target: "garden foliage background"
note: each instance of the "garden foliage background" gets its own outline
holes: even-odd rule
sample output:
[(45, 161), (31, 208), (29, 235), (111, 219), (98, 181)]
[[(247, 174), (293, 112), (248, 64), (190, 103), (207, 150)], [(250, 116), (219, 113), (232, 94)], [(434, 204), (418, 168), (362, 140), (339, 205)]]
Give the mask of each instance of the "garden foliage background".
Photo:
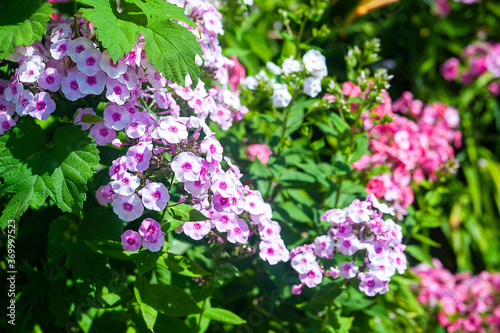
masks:
[[(29, 45), (43, 37), (53, 8), (71, 18), (80, 9), (84, 14), (67, 25), (91, 36), (98, 49), (134, 68), (140, 82), (131, 92), (136, 108), (152, 114), (170, 110), (160, 115), (207, 118), (208, 128), (193, 120), (175, 123), (178, 129), (186, 128), (185, 141), (164, 138), (161, 121), (173, 125), (171, 118), (150, 120), (157, 169), (140, 167), (115, 160), (130, 153), (126, 143), (139, 146), (143, 136), (132, 136), (124, 124), (110, 140), (87, 128), (105, 128), (108, 105), (124, 105), (119, 93), (108, 92), (124, 83), (109, 76), (101, 91), (69, 100), (60, 90), (51, 96), (58, 104), (49, 118), (30, 110), (7, 127), (0, 139), (0, 200), (2, 236), (2, 271), (7, 274), (11, 259), (16, 263), (16, 326), (10, 324), (8, 315), (0, 319), (2, 329), (17, 332), (447, 332), (497, 332), (500, 324), (500, 280), (495, 273), (500, 270), (500, 149), (499, 145), (500, 115), (500, 53), (498, 46), (500, 6), (496, 1), (402, 1), (380, 0), (350, 1), (222, 1), (215, 4), (222, 16), (202, 17), (205, 12), (216, 13), (206, 2), (176, 2), (188, 13), (159, 1), (122, 0), (120, 13), (112, 1), (87, 0), (49, 4), (33, 0), (0, 5), (1, 77), (8, 85), (12, 76), (19, 75), (27, 52), (8, 57), (16, 45)], [(340, 272), (348, 262), (371, 275), (375, 261), (366, 244), (355, 255), (342, 248), (337, 224), (327, 218), (337, 207), (354, 219), (350, 206), (355, 199), (364, 200), (369, 192), (396, 209), (393, 230), (403, 235), (384, 243), (375, 231), (373, 215), (351, 224), (356, 238), (369, 244), (375, 239), (407, 259), (408, 270), (391, 262), (392, 274), (371, 278), (379, 284), (374, 290), (367, 287), (368, 276)], [(222, 169), (246, 203), (233, 218), (238, 232), (203, 222), (226, 211), (207, 208), (186, 182), (196, 179), (183, 179), (174, 163), (183, 153), (212, 165), (210, 182), (220, 184), (219, 156), (199, 142), (210, 143), (231, 160)], [(110, 170), (122, 162), (136, 180), (141, 191), (140, 213), (131, 217), (115, 207), (116, 195), (125, 193)], [(409, 167), (411, 154), (387, 157), (373, 141), (396, 145), (413, 137), (396, 139), (391, 125), (431, 142), (414, 168)], [(205, 82), (203, 93), (226, 112), (223, 116), (198, 108), (183, 95), (182, 87), (196, 87), (198, 76)], [(170, 194), (161, 208), (144, 202), (150, 181)], [(317, 49), (325, 58), (327, 73), (315, 74), (306, 55)], [(322, 255), (318, 245), (306, 246), (323, 236), (336, 242), (329, 255)], [(38, 94), (49, 90), (37, 82), (27, 80), (24, 88)], [(292, 260), (308, 252), (316, 255), (304, 266)], [(297, 69), (287, 74), (285, 60), (299, 60)], [(133, 47), (150, 60), (130, 60)], [(83, 118), (74, 112), (90, 107), (95, 114)], [(153, 245), (146, 240), (148, 226), (155, 228)], [(398, 190), (389, 198), (388, 176)], [(146, 217), (159, 222), (138, 229)], [(83, 72), (77, 59), (64, 63)], [(214, 208), (218, 192), (211, 187), (210, 200)], [(430, 113), (433, 120), (431, 129), (423, 125)], [(59, 41), (42, 38), (47, 48)], [(438, 164), (430, 163), (437, 154), (444, 159)], [(445, 290), (446, 294), (424, 288), (431, 286)], [(360, 163), (366, 153), (374, 160)], [(15, 229), (15, 244), (7, 236)], [(251, 202), (266, 208), (254, 211)], [(311, 271), (323, 279), (307, 278)], [(303, 83), (313, 76), (319, 83)], [(157, 93), (167, 97), (162, 106)], [(375, 210), (372, 198), (365, 204)], [(315, 257), (325, 257), (320, 267)], [(24, 181), (37, 178), (29, 187)], [(267, 239), (266, 232), (280, 237)], [(223, 98), (224, 90), (235, 94)], [(208, 22), (220, 19), (222, 26)], [(66, 192), (57, 187), (66, 183)], [(15, 227), (7, 226), (14, 217)]]

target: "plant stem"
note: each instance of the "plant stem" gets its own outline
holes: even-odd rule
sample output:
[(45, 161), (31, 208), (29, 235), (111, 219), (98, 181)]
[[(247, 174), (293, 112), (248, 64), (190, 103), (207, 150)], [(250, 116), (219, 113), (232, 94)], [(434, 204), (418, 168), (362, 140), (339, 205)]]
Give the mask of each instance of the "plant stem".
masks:
[(320, 331), (323, 332), (326, 326), (326, 324), (328, 320), (329, 315), (331, 311), (331, 309), (335, 300), (335, 298), (333, 298), (329, 304), (327, 310), (327, 311), (322, 321), (321, 328), (320, 326)]

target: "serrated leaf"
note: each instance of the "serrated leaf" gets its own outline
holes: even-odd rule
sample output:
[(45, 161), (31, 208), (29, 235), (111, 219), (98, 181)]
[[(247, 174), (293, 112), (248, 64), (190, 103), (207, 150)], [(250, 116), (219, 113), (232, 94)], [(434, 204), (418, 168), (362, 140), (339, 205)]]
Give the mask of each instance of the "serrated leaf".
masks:
[(241, 325), (246, 323), (246, 321), (242, 319), (242, 318), (230, 311), (222, 308), (209, 308), (204, 311), (204, 316), (205, 316), (210, 319), (224, 323), (226, 323), (236, 325)]
[(86, 197), (86, 183), (93, 173), (92, 168), (98, 165), (99, 160), (98, 151), (95, 145), (79, 128), (72, 125), (66, 125), (56, 129), (52, 142), (47, 143), (44, 131), (30, 118), (22, 118), (13, 129), (0, 137), (0, 174), (3, 178), (3, 184), (0, 189), (0, 194), (12, 193), (12, 198), (0, 219), (0, 227), (3, 228), (8, 219), (18, 219), (31, 204), (40, 206), (48, 196), (53, 199), (59, 208), (63, 211), (78, 214), (81, 210)]
[(172, 253), (168, 253), (163, 255), (158, 262), (159, 265), (163, 265), (170, 271), (177, 274), (192, 277), (197, 277), (201, 276), (210, 275), (202, 267), (195, 262), (188, 258), (183, 256)]
[(51, 4), (43, 2), (39, 0), (24, 0), (22, 1), (5, 1), (0, 4), (0, 59), (5, 59), (8, 54), (13, 53), (15, 45), (24, 45), (28, 46), (41, 39), (46, 32), (47, 23), (50, 19), (51, 14), (54, 12)]
[(114, 2), (107, 0), (81, 0), (79, 1), (94, 8), (81, 8), (82, 16), (92, 22), (101, 43), (115, 61), (131, 50), (137, 41), (138, 34), (142, 33), (145, 39), (145, 55), (158, 72), (163, 74), (165, 78), (184, 86), (186, 74), (189, 74), (195, 85), (200, 74), (200, 69), (195, 60), (196, 55), (202, 57), (203, 53), (195, 35), (185, 27), (170, 20), (175, 19), (185, 22), (192, 26), (196, 25), (184, 14), (182, 9), (174, 5), (157, 0), (145, 2), (138, 0), (122, 1), (123, 11), (119, 13)]

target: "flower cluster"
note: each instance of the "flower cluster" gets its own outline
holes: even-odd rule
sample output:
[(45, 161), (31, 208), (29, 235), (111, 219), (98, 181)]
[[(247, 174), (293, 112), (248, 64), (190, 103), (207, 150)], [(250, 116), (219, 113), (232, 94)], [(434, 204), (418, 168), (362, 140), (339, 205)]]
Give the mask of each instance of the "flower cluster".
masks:
[[(343, 209), (330, 209), (320, 218), (332, 224), (326, 235), (317, 236), (313, 244), (303, 245), (291, 251), (291, 265), (298, 272), (301, 284), (292, 287), (293, 294), (299, 294), (304, 285), (310, 288), (314, 287), (321, 283), (324, 275), (337, 280), (339, 276), (347, 280), (356, 277), (360, 280), (359, 289), (370, 296), (385, 293), (388, 289), (388, 283), (397, 270), (401, 275), (406, 269), (406, 258), (403, 252), (405, 246), (401, 244), (402, 238), (401, 227), (390, 219), (383, 220), (383, 214), (394, 214), (393, 210), (385, 204), (378, 202), (374, 195), (370, 194), (365, 201), (355, 200), (347, 207)], [(338, 254), (349, 256), (351, 260), (336, 267), (325, 268), (318, 260), (320, 258), (337, 260), (343, 257)]]
[(427, 306), (438, 309), (437, 319), (440, 325), (446, 328), (448, 332), (498, 332), (500, 328), (500, 274), (484, 271), (478, 275), (473, 276), (470, 272), (453, 274), (442, 266), (438, 259), (433, 259), (434, 268), (424, 263), (412, 269), (413, 273), (420, 277), (420, 281), (418, 285), (418, 301)]
[(229, 59), (222, 54), (222, 50), (217, 37), (224, 34), (223, 26), (221, 21), (222, 17), (213, 4), (205, 0), (189, 0), (185, 1), (168, 1), (184, 9), (189, 18), (195, 22), (199, 29), (194, 28), (182, 22), (177, 22), (185, 26), (195, 34), (203, 52), (204, 64), (204, 74), (212, 78), (211, 85), (208, 95), (201, 79), (198, 83), (198, 87), (194, 90), (187, 87), (181, 87), (175, 83), (168, 86), (173, 89), (182, 100), (186, 101), (198, 116), (204, 119), (208, 117), (223, 129), (229, 129), (234, 121), (240, 121), (248, 111), (247, 107), (241, 105), (238, 88), (239, 83), (245, 76), (245, 69), (238, 61), (236, 57)]
[[(392, 121), (386, 124), (372, 125), (373, 117), (366, 117), (364, 126), (368, 130), (370, 155), (365, 155), (353, 164), (353, 168), (360, 170), (380, 166), (389, 167), (389, 172), (373, 176), (369, 181), (366, 187), (366, 192), (374, 194), (377, 198), (394, 203), (394, 207), (399, 216), (406, 214), (406, 208), (412, 203), (414, 198), (411, 183), (418, 184), (420, 180), (436, 181), (440, 175), (452, 174), (457, 167), (452, 144), (459, 149), (461, 145), (461, 132), (455, 129), (459, 126), (460, 117), (457, 110), (442, 103), (425, 104), (419, 100), (413, 99), (413, 95), (409, 92), (405, 92), (400, 99), (393, 103), (386, 94), (384, 103), (370, 112), (379, 116), (388, 115), (392, 117)], [(392, 113), (397, 110), (407, 116), (403, 116)]]
[(488, 72), (494, 80), (490, 82), (487, 88), (491, 94), (496, 96), (500, 95), (500, 81), (497, 79), (500, 78), (500, 43), (475, 42), (465, 47), (460, 56), (460, 60), (454, 56), (441, 65), (441, 72), (444, 78), (449, 81), (457, 80), (464, 85), (469, 85), (479, 77)]
[[(274, 106), (282, 108), (288, 106), (292, 99), (291, 89), (293, 93), (301, 92), (311, 97), (316, 97), (322, 90), (321, 83), (322, 79), (327, 76), (327, 70), (325, 57), (318, 50), (310, 50), (303, 55), (302, 62), (295, 59), (291, 56), (284, 60), (281, 67), (271, 62), (266, 63), (268, 72), (262, 70), (255, 76), (249, 76), (245, 78), (243, 85), (250, 90), (254, 90), (258, 87), (272, 92), (272, 101)], [(269, 72), (273, 77), (268, 76)]]
[[(195, 240), (200, 240), (208, 235), (219, 241), (223, 241), (219, 234), (225, 233), (227, 241), (234, 244), (247, 244), (248, 240), (254, 233), (258, 233), (261, 240), (259, 246), (261, 259), (273, 264), (282, 261), (287, 261), (289, 254), (280, 236), (280, 225), (272, 220), (272, 213), (270, 205), (264, 202), (260, 193), (243, 186), (240, 180), (242, 176), (239, 170), (228, 158), (223, 156), (223, 148), (213, 133), (200, 118), (188, 117), (175, 118), (169, 115), (157, 118), (148, 112), (143, 114), (149, 121), (141, 125), (145, 132), (137, 138), (126, 133), (132, 145), (124, 156), (114, 160), (109, 172), (111, 181), (98, 189), (96, 196), (101, 204), (112, 204), (114, 212), (124, 221), (132, 221), (140, 217), (146, 209), (156, 211), (162, 211), (167, 208), (170, 198), (169, 189), (161, 182), (170, 178), (170, 188), (176, 179), (182, 185), (186, 193), (181, 202), (191, 202), (194, 207), (207, 217), (206, 221), (185, 222), (175, 231), (185, 234)], [(145, 219), (139, 233), (143, 236), (142, 246), (153, 251), (160, 250), (158, 237), (163, 237), (158, 224), (150, 219)], [(122, 236), (124, 249), (136, 248), (140, 241), (139, 234), (128, 231)], [(225, 171), (222, 166), (223, 160), (230, 166)], [(205, 135), (202, 141), (198, 141), (202, 131)], [(143, 230), (152, 230), (151, 236)], [(156, 242), (156, 246), (150, 246), (151, 242)]]

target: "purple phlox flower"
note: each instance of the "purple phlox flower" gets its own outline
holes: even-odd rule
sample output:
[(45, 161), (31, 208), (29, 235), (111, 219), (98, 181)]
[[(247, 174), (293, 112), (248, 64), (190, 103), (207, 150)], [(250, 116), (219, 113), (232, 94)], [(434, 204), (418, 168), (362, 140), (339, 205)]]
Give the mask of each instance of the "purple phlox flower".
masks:
[(74, 71), (69, 73), (68, 74), (62, 81), (61, 85), (61, 89), (67, 99), (71, 101), (75, 101), (80, 98), (81, 98), (87, 95), (79, 90), (79, 85), (76, 79), (78, 71)]
[(113, 161), (109, 171), (109, 175), (112, 180), (117, 180), (123, 177), (125, 174), (127, 170), (126, 161), (126, 157), (122, 156), (123, 157), (118, 158)]
[(120, 82), (126, 85), (129, 90), (132, 90), (136, 88), (139, 82), (138, 77), (134, 70), (131, 68), (127, 68), (126, 72), (117, 78), (119, 82)]
[(76, 77), (76, 80), (78, 84), (80, 91), (85, 94), (91, 94), (98, 95), (102, 93), (104, 89), (104, 87), (106, 80), (106, 76), (103, 71), (99, 71), (91, 75), (87, 75), (82, 72), (79, 72)]
[(89, 39), (85, 37), (80, 37), (71, 41), (70, 47), (69, 50), (69, 55), (73, 62), (77, 63), (79, 58), (80, 54), (86, 50), (92, 50), (93, 48), (93, 42)]
[(370, 262), (368, 266), (369, 272), (376, 276), (376, 277), (382, 281), (389, 281), (390, 279), (395, 273), (396, 268), (393, 263), (388, 256), (378, 256), (370, 260)]
[(204, 195), (207, 194), (211, 186), (211, 184), (210, 180), (208, 180), (204, 182), (200, 180), (196, 180), (198, 181), (189, 181), (184, 183), (184, 187), (186, 191), (195, 197), (199, 197)]
[(131, 118), (129, 122), (126, 126), (125, 131), (129, 138), (137, 139), (146, 134), (152, 124), (152, 120), (149, 113), (145, 112), (137, 112), (132, 114)]
[(300, 274), (305, 274), (310, 271), (313, 267), (317, 266), (317, 263), (315, 255), (310, 251), (304, 253), (298, 254), (293, 257), (291, 261), (291, 266)]
[[(14, 104), (5, 100), (3, 97), (0, 97), (0, 114), (6, 114), (12, 117), (13, 116), (15, 112), (14, 108)], [(29, 104), (29, 101), (27, 101), (27, 104)], [(24, 93), (28, 92), (30, 91), (26, 91)]]
[(116, 199), (118, 195), (113, 191), (110, 185), (101, 185), (96, 192), (96, 199), (98, 200), (99, 204), (104, 205), (111, 203)]
[(280, 227), (279, 223), (278, 223), (274, 221), (268, 221), (270, 222), (265, 225), (261, 224), (258, 228), (261, 239), (266, 240), (273, 241), (280, 238), (281, 227)]
[(358, 277), (361, 281), (359, 285), (359, 289), (369, 296), (374, 296), (378, 293), (382, 293), (385, 288), (384, 282), (377, 278), (374, 274), (368, 273), (360, 273), (359, 272)]
[(347, 215), (347, 214), (344, 210), (340, 209), (334, 209), (327, 211), (324, 216), (326, 220), (327, 221), (331, 223), (341, 223), (345, 222)]
[(274, 265), (281, 261), (287, 261), (288, 253), (287, 249), (285, 253), (281, 246), (282, 244), (276, 240), (270, 241), (272, 240), (264, 240), (259, 243), (259, 255), (262, 260), (269, 262), (269, 264)]
[(116, 130), (123, 130), (128, 123), (129, 123), (131, 118), (131, 114), (127, 111), (126, 107), (112, 103), (108, 103), (105, 108), (103, 116), (105, 123), (106, 127), (115, 129)]
[(216, 174), (212, 179), (212, 184), (211, 189), (214, 194), (217, 193), (223, 196), (224, 197), (231, 197), (235, 190), (235, 179), (230, 175), (221, 172), (221, 173)]
[(156, 240), (166, 234), (161, 230), (161, 225), (156, 221), (155, 220), (150, 218), (145, 218), (147, 219), (144, 219), (139, 229), (139, 232), (143, 239), (147, 241), (151, 241)]
[(167, 80), (159, 73), (155, 70), (154, 66), (150, 65), (148, 65), (147, 72), (148, 81), (150, 82), (154, 89), (159, 89), (164, 88), (167, 82)]
[(82, 117), (87, 114), (95, 116), (96, 115), (94, 111), (90, 108), (86, 108), (84, 109), (81, 108), (77, 109), (73, 123), (76, 125), (80, 125), (83, 131), (84, 130), (88, 130), (92, 125), (92, 123), (90, 123), (82, 122)]
[(119, 216), (119, 218), (125, 221), (132, 221), (136, 219), (142, 215), (144, 208), (139, 198), (135, 193), (130, 196), (126, 196), (120, 195), (112, 202), (113, 207), (113, 211)]
[(121, 178), (117, 180), (111, 182), (111, 186), (115, 192), (119, 194), (120, 195), (128, 196), (132, 195), (139, 186), (140, 185), (140, 181), (138, 177), (127, 172), (125, 172)]
[(53, 43), (50, 47), (50, 51), (51, 55), (54, 59), (59, 60), (63, 58), (65, 56), (69, 54), (71, 40), (66, 38), (57, 41)]
[(109, 101), (114, 102), (119, 105), (123, 105), (126, 101), (126, 100), (130, 98), (130, 91), (127, 86), (116, 79), (112, 79), (108, 78), (106, 82), (106, 96)]
[(118, 59), (115, 63), (112, 58), (109, 54), (108, 50), (105, 50), (102, 54), (102, 56), (100, 60), (100, 66), (105, 73), (111, 78), (116, 79), (126, 72), (128, 67), (127, 66), (122, 58)]
[(28, 114), (29, 112), (30, 104), (34, 97), (33, 93), (32, 92), (28, 90), (24, 90), (19, 96), (18, 102), (15, 105), (16, 109), (16, 113), (20, 115), (20, 116), (24, 116)]
[(90, 76), (94, 75), (101, 70), (99, 63), (101, 59), (101, 52), (97, 49), (88, 49), (82, 52), (81, 52), (79, 56), (77, 62), (76, 60), (78, 70), (82, 72), (86, 75)]
[(264, 204), (263, 199), (259, 196), (255, 194), (250, 194), (245, 197), (245, 205), (244, 209), (248, 212), (253, 215), (259, 215), (264, 213)]
[(130, 230), (126, 230), (121, 236), (123, 247), (124, 250), (131, 251), (137, 251), (141, 246), (141, 239), (142, 241), (141, 235), (137, 232)]
[(157, 239), (150, 241), (143, 240), (142, 242), (142, 246), (152, 252), (156, 252), (160, 251), (163, 247), (164, 243), (164, 239), (163, 235), (165, 235), (166, 234), (162, 232), (162, 237), (160, 237)]
[(44, 120), (48, 118), (51, 113), (55, 110), (56, 106), (55, 102), (51, 99), (49, 94), (45, 92), (41, 92), (36, 94), (33, 99), (30, 103), (28, 107), (28, 111), (31, 116), (40, 120)]
[(107, 128), (103, 123), (97, 123), (91, 128), (90, 133), (91, 135), (95, 140), (97, 144), (102, 146), (112, 142), (112, 141), (116, 139), (116, 134), (115, 130)]
[(210, 163), (214, 160), (220, 162), (222, 161), (223, 154), (223, 149), (221, 145), (218, 140), (213, 137), (205, 137), (205, 139), (201, 142), (200, 147), (200, 152), (202, 153), (206, 153), (207, 155), (206, 159)]
[(55, 68), (49, 67), (42, 73), (38, 79), (38, 83), (40, 86), (42, 88), (55, 92), (60, 88), (63, 77)]
[(0, 115), (0, 135), (2, 135), (8, 130), (16, 125), (16, 121), (9, 115), (7, 113), (3, 113), (1, 114)]
[(214, 212), (211, 217), (212, 222), (216, 225), (215, 226), (219, 232), (226, 232), (230, 226), (234, 225), (236, 221), (236, 216), (234, 213), (218, 212)]
[(166, 187), (161, 183), (152, 182), (147, 185), (143, 188), (141, 193), (142, 195), (142, 201), (144, 205), (147, 209), (158, 211), (164, 210), (167, 204), (170, 199), (170, 196)]
[(171, 163), (171, 167), (175, 174), (176, 179), (181, 182), (194, 181), (198, 180), (201, 169), (201, 164), (199, 158), (190, 152), (183, 152), (175, 157)]
[(389, 257), (392, 261), (396, 268), (400, 275), (401, 274), (402, 274), (406, 271), (407, 267), (407, 260), (405, 255), (402, 251), (396, 250), (390, 252)]

